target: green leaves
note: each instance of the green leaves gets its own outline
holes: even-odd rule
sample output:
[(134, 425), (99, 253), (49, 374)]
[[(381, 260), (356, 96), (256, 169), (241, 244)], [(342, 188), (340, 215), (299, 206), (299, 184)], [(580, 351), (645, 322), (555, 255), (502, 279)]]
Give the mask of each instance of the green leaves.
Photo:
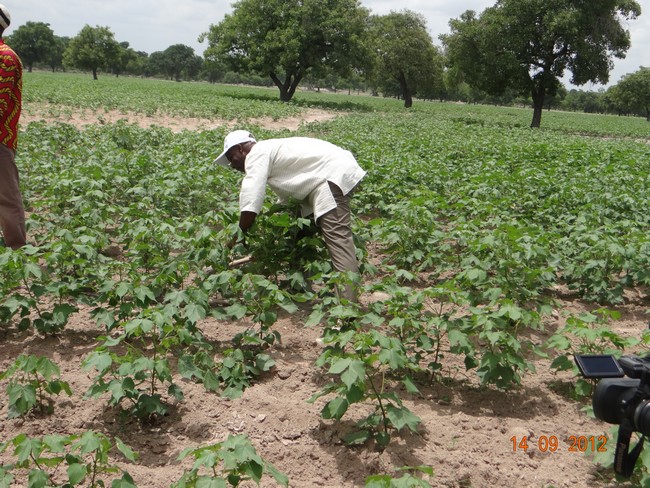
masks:
[[(384, 450), (390, 441), (392, 430), (399, 431), (405, 428), (416, 432), (420, 419), (406, 408), (399, 397), (389, 388), (389, 378), (399, 375), (404, 375), (404, 383), (409, 391), (418, 392), (409, 375), (405, 375), (405, 370), (420, 370), (407, 358), (405, 348), (399, 340), (384, 335), (378, 330), (363, 331), (359, 323), (351, 319), (357, 311), (351, 303), (345, 312), (335, 307), (328, 309), (323, 315), (328, 317), (325, 338), (327, 346), (317, 361), (317, 366), (329, 366), (327, 372), (334, 379), (310, 398), (308, 402), (314, 402), (321, 397), (335, 395), (325, 403), (321, 410), (322, 418), (340, 421), (353, 404), (370, 404), (374, 409), (372, 413), (357, 423), (358, 430), (347, 435), (344, 440), (349, 444), (361, 444), (373, 439), (377, 444), (378, 448)], [(342, 314), (348, 317), (348, 321), (343, 328), (338, 317)]]
[(135, 487), (133, 480), (128, 473), (109, 462), (109, 452), (116, 448), (129, 460), (133, 462), (137, 461), (137, 454), (116, 437), (114, 445), (105, 434), (92, 431), (86, 431), (79, 435), (49, 435), (42, 438), (31, 438), (22, 434), (0, 445), (0, 452), (13, 447), (12, 454), (16, 461), (13, 465), (0, 467), (0, 486), (16, 477), (27, 478), (29, 487), (40, 487), (53, 486), (55, 479), (59, 480), (62, 472), (65, 472), (65, 486), (77, 486), (87, 483), (93, 486), (97, 484), (104, 485), (102, 480), (118, 472), (122, 475), (121, 479), (113, 481), (112, 486)]
[(8, 397), (8, 418), (16, 418), (36, 409), (42, 414), (53, 412), (53, 402), (50, 395), (58, 395), (63, 391), (70, 397), (72, 392), (68, 383), (59, 379), (60, 371), (58, 366), (48, 358), (24, 354), (19, 356), (9, 368), (0, 374), (0, 380), (9, 379), (6, 389)]
[(269, 74), (280, 91), (280, 99), (285, 102), (290, 101), (301, 78), (311, 69), (321, 72), (329, 70), (338, 74), (347, 74), (352, 66), (362, 68), (363, 45), (362, 40), (367, 12), (356, 4), (339, 0), (330, 2), (326, 7), (321, 2), (287, 2), (280, 4), (262, 2), (258, 0), (246, 0), (238, 3), (233, 12), (221, 22), (211, 26), (209, 32), (202, 34), (202, 39), (208, 39), (207, 57), (224, 63), (237, 71), (244, 67), (255, 72)]
[[(413, 112), (395, 117), (392, 101), (373, 99), (363, 103), (331, 101), (333, 107), (367, 111), (298, 131), (302, 135), (317, 135), (352, 150), (368, 174), (353, 200), (356, 216), (352, 223), (362, 270), (363, 307), (339, 302), (329, 284), (346, 282), (348, 277), (333, 272), (315, 224), (296, 215), (296, 206), (267, 204), (246, 244), (234, 248), (255, 258), (240, 268), (229, 269), (232, 253), (222, 245), (236, 233), (238, 176), (210, 165), (223, 130), (173, 132), (160, 128), (143, 129), (130, 123), (103, 124), (80, 131), (69, 125), (31, 124), (24, 132), (21, 154), (30, 174), (25, 185), (26, 200), (32, 206), (30, 230), (35, 245), (16, 252), (0, 252), (0, 324), (47, 334), (64, 334), (77, 309), (89, 310), (102, 338), (84, 362), (93, 382), (86, 395), (149, 423), (184, 398), (180, 379), (201, 382), (207, 390), (233, 398), (272, 373), (276, 359), (290, 347), (277, 348), (285, 322), (322, 327), (324, 348), (315, 366), (328, 378), (312, 398), (326, 424), (356, 420), (344, 441), (384, 449), (397, 437), (419, 430), (419, 390), (465, 369), (477, 374), (485, 387), (509, 388), (533, 370), (541, 330), (557, 299), (572, 291), (587, 301), (615, 302), (650, 284), (648, 239), (647, 146), (632, 139), (647, 137), (647, 128), (626, 117), (615, 122), (549, 112), (547, 130), (531, 134), (519, 109), (424, 104)], [(294, 104), (279, 106), (263, 94), (234, 91), (206, 106), (204, 86), (183, 94), (184, 106), (170, 100), (168, 88), (156, 83), (157, 106), (137, 91), (142, 110), (224, 117), (297, 114), (301, 103), (323, 103), (304, 93)], [(548, 343), (554, 368), (572, 368), (571, 354), (578, 350), (619, 350), (633, 345), (612, 332), (612, 324), (567, 315), (567, 326)], [(222, 485), (260, 476), (261, 463), (246, 451), (233, 450), (249, 467), (215, 480), (209, 469), (197, 474), (197, 483)], [(12, 412), (23, 411), (40, 398), (24, 381), (7, 390)], [(61, 86), (49, 93), (37, 87), (28, 95), (74, 105), (89, 100), (83, 89), (70, 99)], [(56, 375), (40, 381), (50, 386), (49, 398), (66, 391)], [(85, 463), (71, 458), (69, 476), (80, 479)], [(119, 110), (133, 108), (126, 96), (111, 102)], [(238, 334), (214, 340), (215, 330), (237, 330)], [(61, 450), (61, 441), (48, 440), (44, 449)], [(215, 462), (216, 454), (205, 451), (205, 465)], [(609, 138), (573, 137), (577, 131)], [(259, 128), (261, 138), (279, 135)], [(214, 326), (213, 319), (228, 322), (228, 327)], [(122, 475), (118, 485), (129, 486), (128, 477)], [(631, 135), (626, 142), (608, 136)]]
[(280, 486), (288, 486), (289, 479), (271, 464), (265, 461), (259, 456), (247, 437), (243, 435), (229, 436), (225, 441), (212, 445), (196, 448), (187, 448), (179, 455), (178, 460), (180, 461), (191, 455), (195, 459), (192, 469), (186, 471), (177, 483), (173, 484), (174, 488), (205, 487), (218, 487), (237, 486), (244, 481), (251, 480), (259, 484), (265, 472), (271, 475)]
[(341, 397), (337, 397), (329, 401), (323, 408), (321, 412), (321, 416), (325, 419), (331, 419), (340, 420), (346, 412), (350, 406), (350, 402), (345, 398)]
[(393, 404), (388, 404), (386, 407), (386, 416), (394, 428), (399, 431), (406, 427), (413, 432), (417, 431), (417, 428), (421, 421), (420, 418), (415, 415), (407, 409), (402, 407), (398, 407)]
[(8, 418), (15, 418), (25, 414), (37, 405), (36, 389), (32, 385), (9, 384), (6, 390), (9, 402)]
[[(178, 347), (190, 345), (197, 350), (192, 354), (184, 354), (179, 362), (179, 371), (186, 377), (194, 376), (203, 381), (208, 389), (215, 389), (215, 377), (211, 370), (214, 366), (214, 362), (207, 358), (206, 353), (211, 349), (191, 321), (184, 320), (183, 308), (166, 305), (157, 305), (145, 309), (139, 316), (128, 321), (114, 331), (113, 337), (104, 337), (104, 344), (99, 346), (86, 359), (83, 364), (85, 370), (95, 369), (98, 373), (85, 396), (95, 398), (110, 392), (109, 405), (122, 407), (126, 403), (126, 409), (143, 421), (151, 421), (167, 413), (167, 400), (162, 396), (163, 385), (167, 384), (166, 395), (182, 402), (183, 393), (180, 387), (174, 383), (170, 356)], [(118, 353), (111, 350), (124, 342), (129, 342), (129, 348)]]
[(418, 487), (429, 488), (433, 485), (417, 476), (426, 475), (431, 478), (434, 476), (434, 470), (428, 466), (404, 466), (395, 471), (400, 472), (406, 472), (401, 477), (397, 478), (387, 475), (373, 475), (366, 478), (365, 484), (365, 488), (414, 488)]
[(363, 381), (365, 377), (365, 365), (363, 361), (358, 360), (354, 360), (351, 358), (337, 358), (332, 361), (328, 373), (333, 374), (341, 375), (341, 379), (347, 386), (349, 389), (355, 383)]
[[(573, 358), (576, 354), (611, 354), (618, 357), (624, 352), (637, 345), (640, 341), (636, 338), (620, 335), (608, 326), (609, 321), (617, 319), (621, 317), (618, 312), (606, 309), (599, 309), (592, 313), (583, 313), (577, 316), (571, 316), (567, 318), (565, 326), (557, 330), (544, 344), (544, 348), (555, 355), (550, 367), (560, 371), (571, 370), (576, 377), (579, 376), (579, 372)], [(591, 395), (595, 382), (578, 377), (572, 386), (573, 393), (578, 397)]]

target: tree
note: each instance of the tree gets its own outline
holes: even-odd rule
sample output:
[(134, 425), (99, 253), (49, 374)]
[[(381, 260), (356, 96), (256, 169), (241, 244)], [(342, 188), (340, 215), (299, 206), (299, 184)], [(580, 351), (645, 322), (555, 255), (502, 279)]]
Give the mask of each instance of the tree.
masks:
[(149, 56), (146, 70), (148, 75), (162, 74), (167, 78), (171, 80), (181, 81), (183, 77), (190, 79), (196, 77), (199, 73), (203, 65), (203, 59), (195, 54), (193, 48), (182, 44), (169, 46), (165, 51), (158, 51), (153, 53)]
[(426, 20), (420, 15), (407, 9), (399, 13), (393, 12), (387, 15), (370, 17), (370, 32), (372, 49), (377, 57), (377, 63), (375, 67), (375, 76), (378, 82), (386, 75), (399, 85), (399, 91), (404, 101), (404, 106), (408, 108), (412, 106), (413, 95), (426, 87), (430, 92), (434, 83), (434, 74), (437, 74), (439, 84), (442, 84), (442, 73), (435, 61), (442, 57), (433, 44), (432, 40), (426, 29)]
[(618, 99), (623, 107), (628, 107), (631, 112), (641, 114), (650, 122), (650, 68), (641, 66), (639, 70), (631, 74), (626, 74), (616, 86)]
[(47, 64), (52, 70), (54, 72), (58, 69), (63, 69), (63, 55), (69, 44), (71, 39), (68, 37), (64, 37), (54, 36), (54, 44), (52, 49), (50, 55), (46, 61)]
[(562, 106), (563, 102), (567, 96), (568, 92), (566, 88), (562, 85), (556, 90), (555, 94), (551, 95), (549, 94), (545, 99), (545, 105), (546, 109), (550, 111), (553, 108), (559, 108)]
[(279, 90), (281, 101), (290, 101), (303, 77), (310, 70), (318, 77), (326, 67), (343, 76), (347, 75), (352, 67), (360, 65), (363, 60), (363, 41), (368, 13), (356, 0), (241, 0), (233, 4), (233, 13), (226, 15), (223, 21), (217, 25), (211, 25), (209, 31), (198, 38), (200, 42), (207, 39), (209, 46), (204, 55), (207, 61), (223, 61), (232, 70), (239, 73), (247, 71), (270, 77)]
[(193, 48), (182, 44), (177, 44), (168, 47), (163, 53), (163, 56), (160, 61), (162, 70), (169, 78), (180, 82), (183, 76), (190, 79), (196, 76), (199, 72), (203, 63), (202, 58), (196, 55)]
[(153, 76), (165, 73), (164, 64), (165, 66), (165, 57), (163, 51), (155, 51), (150, 54), (147, 60), (146, 68), (145, 72), (145, 76)]
[(223, 80), (224, 76), (228, 70), (226, 66), (222, 62), (213, 60), (211, 61), (204, 61), (203, 63), (202, 72), (203, 78), (212, 83), (218, 82)]
[(48, 61), (52, 55), (52, 51), (55, 47), (55, 38), (53, 32), (48, 23), (28, 21), (16, 29), (12, 35), (10, 41), (12, 47), (18, 54), (30, 73), (35, 63)]
[(134, 51), (135, 56), (130, 56), (125, 70), (127, 74), (137, 76), (144, 76), (147, 69), (148, 60), (149, 54), (143, 51)]
[(97, 80), (97, 73), (100, 68), (106, 68), (115, 62), (120, 52), (120, 47), (113, 34), (108, 27), (93, 27), (86, 25), (75, 38), (71, 40), (64, 54), (64, 65), (77, 68), (83, 70), (90, 70), (93, 75), (93, 79)]
[(467, 82), (492, 94), (501, 94), (508, 86), (532, 96), (534, 112), (531, 127), (539, 127), (546, 94), (554, 95), (561, 85), (560, 80), (568, 69), (572, 74), (571, 83), (579, 86), (588, 82), (607, 83), (613, 64), (612, 57), (623, 58), (630, 46), (630, 35), (621, 24), (622, 19), (635, 19), (641, 12), (639, 4), (633, 0), (498, 0), (495, 6), (487, 9), (478, 17), (470, 10), (450, 22), (451, 34), (442, 36), (451, 65), (459, 68)]
[(127, 70), (128, 65), (138, 59), (138, 53), (133, 49), (128, 46), (130, 46), (128, 42), (120, 42), (118, 50), (109, 67), (112, 73), (117, 77)]

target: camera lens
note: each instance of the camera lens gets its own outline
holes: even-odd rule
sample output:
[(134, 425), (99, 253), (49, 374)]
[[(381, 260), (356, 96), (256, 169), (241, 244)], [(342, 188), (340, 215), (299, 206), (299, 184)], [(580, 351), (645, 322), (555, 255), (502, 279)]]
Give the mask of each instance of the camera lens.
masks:
[[(603, 379), (597, 385), (592, 400), (595, 417), (611, 424), (620, 424), (625, 417), (624, 409), (626, 404), (632, 399), (640, 382), (638, 379)], [(650, 428), (650, 417), (647, 422), (648, 428)]]
[(650, 435), (650, 400), (644, 398), (635, 409), (634, 418), (635, 429), (645, 435)]

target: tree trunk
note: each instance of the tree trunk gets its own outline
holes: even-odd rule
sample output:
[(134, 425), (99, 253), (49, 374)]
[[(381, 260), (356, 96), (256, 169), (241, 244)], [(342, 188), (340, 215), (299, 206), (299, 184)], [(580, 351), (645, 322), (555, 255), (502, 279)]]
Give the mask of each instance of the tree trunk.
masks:
[(93, 75), (93, 79), (96, 80), (98, 79), (97, 72), (97, 68), (93, 68), (92, 71)]
[(292, 98), (295, 93), (297, 87), (302, 78), (303, 74), (301, 71), (295, 74), (287, 74), (284, 82), (282, 82), (274, 72), (270, 72), (270, 76), (274, 83), (280, 90), (280, 100), (284, 102), (289, 102)]
[(545, 91), (546, 91), (544, 86), (536, 86), (532, 89), (533, 111), (533, 118), (531, 124), (531, 128), (540, 128), (544, 101), (545, 97)]
[(398, 78), (399, 85), (403, 96), (405, 109), (412, 107), (413, 100), (412, 99), (412, 95), (407, 83), (404, 73), (400, 71)]

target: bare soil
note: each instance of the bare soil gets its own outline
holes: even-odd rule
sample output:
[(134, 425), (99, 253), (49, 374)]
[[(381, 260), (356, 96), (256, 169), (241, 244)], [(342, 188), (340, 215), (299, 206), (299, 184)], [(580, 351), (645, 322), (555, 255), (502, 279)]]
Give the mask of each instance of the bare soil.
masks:
[[(102, 110), (98, 111), (86, 110), (78, 110), (67, 108), (63, 110), (58, 106), (45, 103), (31, 103), (23, 112), (21, 116), (21, 125), (25, 126), (31, 122), (42, 121), (67, 123), (81, 128), (96, 124), (111, 124), (121, 120), (126, 120), (143, 128), (148, 128), (153, 125), (168, 128), (175, 132), (180, 132), (184, 130), (207, 130), (222, 127), (235, 127), (241, 122), (237, 120), (211, 119), (184, 117), (176, 117), (159, 113), (154, 116), (113, 110)], [(247, 123), (269, 129), (281, 129), (296, 130), (301, 124), (329, 120), (334, 118), (339, 114), (320, 109), (308, 108), (299, 116), (275, 120), (270, 117), (246, 120)]]
[[(185, 394), (185, 401), (172, 407), (169, 415), (152, 426), (141, 426), (132, 421), (125, 422), (101, 400), (87, 400), (82, 397), (91, 384), (92, 374), (81, 370), (81, 361), (96, 347), (99, 332), (86, 310), (80, 311), (58, 337), (50, 338), (16, 330), (16, 324), (0, 325), (0, 371), (6, 369), (20, 353), (49, 356), (61, 367), (62, 379), (70, 383), (74, 396), (56, 396), (54, 415), (7, 419), (6, 383), (0, 384), (0, 441), (11, 439), (20, 433), (36, 436), (80, 433), (90, 429), (117, 436), (141, 455), (136, 465), (116, 456), (113, 460), (129, 472), (140, 488), (167, 488), (190, 464), (176, 460), (181, 450), (224, 440), (230, 434), (247, 434), (262, 457), (289, 476), (291, 487), (359, 487), (370, 474), (389, 473), (402, 466), (430, 465), (435, 471), (431, 486), (457, 488), (532, 487), (616, 487), (611, 471), (600, 470), (590, 459), (589, 453), (570, 451), (572, 437), (597, 437), (608, 432), (610, 425), (588, 418), (568, 392), (572, 374), (557, 374), (549, 368), (549, 359), (535, 359), (536, 373), (525, 375), (521, 386), (507, 392), (480, 387), (474, 374), (464, 372), (460, 358), (449, 357), (443, 380), (422, 386), (420, 395), (399, 392), (407, 407), (423, 420), (418, 433), (395, 438), (384, 452), (378, 452), (371, 446), (347, 447), (341, 439), (364, 414), (357, 408), (351, 408), (340, 423), (320, 418), (324, 398), (312, 404), (306, 402), (327, 380), (314, 364), (322, 349), (317, 340), (322, 332), (320, 328), (304, 328), (308, 310), (281, 317), (276, 326), (283, 340), (270, 351), (277, 365), (235, 401), (205, 391), (202, 385), (177, 378)], [(647, 325), (647, 302), (634, 295), (620, 308), (621, 319), (611, 325), (619, 333), (639, 337)], [(567, 314), (593, 309), (570, 295), (560, 294), (557, 312), (547, 320), (545, 332), (533, 337), (540, 344), (564, 323)], [(210, 341), (228, 341), (247, 324), (206, 319), (200, 326)], [(155, 119), (156, 124), (187, 129), (207, 128), (203, 121)], [(543, 452), (543, 438), (557, 437), (560, 447), (554, 452)], [(275, 121), (273, 127), (294, 127), (301, 121)], [(529, 445), (527, 452), (512, 445), (526, 437)], [(275, 486), (272, 478), (264, 477), (261, 486)], [(332, 115), (310, 112), (314, 120)], [(28, 486), (25, 477), (13, 486)], [(7, 454), (0, 455), (0, 464), (9, 460)], [(614, 440), (610, 440), (605, 448), (614, 450)], [(375, 299), (364, 295), (361, 302)]]

